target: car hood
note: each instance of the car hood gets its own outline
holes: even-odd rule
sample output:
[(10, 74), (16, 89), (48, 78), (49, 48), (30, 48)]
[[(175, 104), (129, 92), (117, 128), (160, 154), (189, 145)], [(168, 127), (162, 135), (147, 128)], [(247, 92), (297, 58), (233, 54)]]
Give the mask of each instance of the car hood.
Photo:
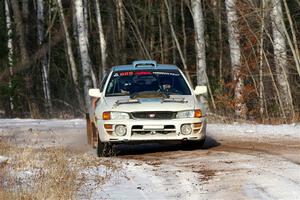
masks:
[[(107, 111), (132, 112), (147, 111), (173, 111), (190, 110), (195, 109), (195, 103), (196, 99), (191, 95), (179, 95), (173, 96), (171, 95), (169, 99), (165, 99), (168, 101), (162, 102), (163, 98), (139, 98), (135, 100), (139, 102), (137, 103), (133, 103), (135, 102), (128, 103), (128, 101), (133, 100), (126, 96), (125, 96), (119, 97), (121, 96), (115, 97), (108, 97), (104, 98), (103, 102), (104, 106)], [(179, 101), (177, 102), (173, 102), (173, 99)]]

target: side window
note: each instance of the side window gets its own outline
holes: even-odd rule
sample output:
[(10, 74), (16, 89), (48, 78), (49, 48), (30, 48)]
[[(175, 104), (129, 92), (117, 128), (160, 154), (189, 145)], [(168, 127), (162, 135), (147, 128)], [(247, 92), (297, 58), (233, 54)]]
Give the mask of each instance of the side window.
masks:
[(102, 93), (104, 89), (105, 84), (108, 78), (109, 72), (108, 75), (107, 73), (101, 82), (100, 87), (100, 92)]

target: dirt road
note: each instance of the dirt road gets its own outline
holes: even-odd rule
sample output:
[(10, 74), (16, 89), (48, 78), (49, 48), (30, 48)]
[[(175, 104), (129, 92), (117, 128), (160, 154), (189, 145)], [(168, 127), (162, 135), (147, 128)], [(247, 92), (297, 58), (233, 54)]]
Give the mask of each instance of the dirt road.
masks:
[[(26, 123), (21, 122), (17, 126), (6, 123), (6, 125), (0, 124), (2, 140), (9, 140), (19, 145), (31, 146), (35, 147), (40, 146), (58, 147), (63, 146), (75, 153), (79, 152), (92, 155), (90, 159), (110, 161), (116, 168), (104, 182), (98, 183), (91, 177), (78, 189), (76, 198), (81, 199), (184, 199), (274, 199), (300, 199), (300, 126), (296, 125), (275, 127), (271, 126), (265, 127), (242, 125), (225, 126), (212, 124), (208, 126), (208, 136), (204, 147), (200, 149), (186, 149), (178, 144), (170, 144), (166, 145), (152, 144), (130, 146), (122, 145), (117, 147), (118, 156), (110, 158), (96, 158), (96, 152), (86, 145), (85, 132), (85, 123), (81, 120), (75, 120), (65, 123), (58, 121), (48, 122), (50, 121)], [(91, 171), (91, 167), (84, 170)], [(282, 129), (288, 132), (283, 134)], [(97, 169), (92, 172), (97, 174)]]

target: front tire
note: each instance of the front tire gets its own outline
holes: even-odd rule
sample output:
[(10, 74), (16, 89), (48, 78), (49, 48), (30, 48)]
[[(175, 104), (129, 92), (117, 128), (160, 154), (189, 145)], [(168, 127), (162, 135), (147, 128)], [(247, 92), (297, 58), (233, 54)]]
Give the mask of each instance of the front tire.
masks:
[(112, 144), (107, 142), (103, 143), (101, 142), (99, 138), (98, 139), (97, 152), (97, 156), (100, 157), (107, 157), (113, 155), (113, 148)]
[(202, 139), (198, 141), (187, 141), (183, 142), (184, 148), (184, 149), (189, 150), (193, 150), (202, 148), (205, 142), (205, 138)]

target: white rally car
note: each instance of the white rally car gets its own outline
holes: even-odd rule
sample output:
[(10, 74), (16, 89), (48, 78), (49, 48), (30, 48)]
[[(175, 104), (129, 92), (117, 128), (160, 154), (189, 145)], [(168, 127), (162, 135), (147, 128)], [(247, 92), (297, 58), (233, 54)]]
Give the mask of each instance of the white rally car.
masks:
[(104, 79), (100, 89), (90, 89), (89, 94), (93, 99), (93, 107), (88, 116), (88, 133), (89, 143), (97, 147), (98, 156), (106, 156), (110, 154), (114, 144), (127, 143), (150, 142), (177, 141), (183, 141), (189, 144), (196, 144), (200, 146), (204, 143), (206, 132), (206, 122), (204, 105), (200, 103), (197, 96), (207, 92), (206, 86), (198, 86), (193, 90), (181, 70), (176, 66), (172, 65), (158, 64), (154, 61), (148, 60), (134, 61), (132, 65), (114, 66), (111, 71)]

